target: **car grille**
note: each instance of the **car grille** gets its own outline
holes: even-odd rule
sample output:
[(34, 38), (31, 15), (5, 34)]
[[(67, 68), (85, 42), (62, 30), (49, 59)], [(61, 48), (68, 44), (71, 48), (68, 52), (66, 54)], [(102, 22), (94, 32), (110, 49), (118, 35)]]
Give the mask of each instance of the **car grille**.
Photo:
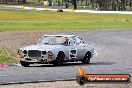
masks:
[(28, 56), (31, 57), (41, 57), (41, 51), (33, 50), (29, 50), (28, 52)]

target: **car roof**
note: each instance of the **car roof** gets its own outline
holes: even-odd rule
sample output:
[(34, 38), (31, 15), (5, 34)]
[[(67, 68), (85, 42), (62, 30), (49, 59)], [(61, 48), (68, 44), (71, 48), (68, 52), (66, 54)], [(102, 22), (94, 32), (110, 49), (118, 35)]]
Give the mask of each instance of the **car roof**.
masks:
[(71, 37), (75, 37), (77, 35), (69, 35), (59, 34), (57, 35), (43, 35), (46, 36), (61, 36), (70, 38)]

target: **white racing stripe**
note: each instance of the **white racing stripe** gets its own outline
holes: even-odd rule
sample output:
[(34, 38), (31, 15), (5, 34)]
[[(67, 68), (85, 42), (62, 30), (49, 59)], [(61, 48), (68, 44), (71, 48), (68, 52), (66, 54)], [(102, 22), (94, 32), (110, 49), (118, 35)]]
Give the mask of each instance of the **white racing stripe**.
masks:
[[(132, 11), (103, 11), (89, 10), (81, 10), (67, 9), (62, 9), (63, 11), (68, 12), (80, 12), (91, 13), (104, 14), (132, 14)], [(57, 11), (58, 9), (42, 8), (37, 8), (31, 7), (17, 6), (4, 6), (7, 7), (16, 8), (28, 10), (35, 10), (42, 11), (46, 10), (51, 11)]]

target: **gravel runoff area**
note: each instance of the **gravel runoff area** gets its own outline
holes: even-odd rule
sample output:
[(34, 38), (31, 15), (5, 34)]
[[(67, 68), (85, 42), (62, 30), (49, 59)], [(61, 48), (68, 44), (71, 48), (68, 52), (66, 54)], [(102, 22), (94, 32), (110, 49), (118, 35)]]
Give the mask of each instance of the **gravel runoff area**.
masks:
[(36, 43), (38, 38), (43, 35), (46, 34), (54, 34), (60, 32), (58, 31), (31, 31), (33, 32), (29, 31), (25, 31), (27, 32), (0, 32), (0, 48), (4, 48), (15, 51), (19, 48), (25, 46), (29, 45), (34, 44)]
[(20, 84), (6, 85), (1, 85), (0, 88), (132, 88), (132, 82), (128, 84), (86, 84), (82, 86), (80, 86), (80, 85), (75, 82), (77, 81), (57, 81), (55, 82), (51, 82), (37, 83), (32, 83)]

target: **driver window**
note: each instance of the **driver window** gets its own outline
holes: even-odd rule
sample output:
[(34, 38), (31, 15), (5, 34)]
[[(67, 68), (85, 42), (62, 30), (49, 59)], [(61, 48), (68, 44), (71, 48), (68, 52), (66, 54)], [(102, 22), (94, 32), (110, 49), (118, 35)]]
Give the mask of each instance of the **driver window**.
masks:
[(70, 37), (68, 44), (70, 45), (74, 45), (75, 43), (75, 39), (71, 38)]

